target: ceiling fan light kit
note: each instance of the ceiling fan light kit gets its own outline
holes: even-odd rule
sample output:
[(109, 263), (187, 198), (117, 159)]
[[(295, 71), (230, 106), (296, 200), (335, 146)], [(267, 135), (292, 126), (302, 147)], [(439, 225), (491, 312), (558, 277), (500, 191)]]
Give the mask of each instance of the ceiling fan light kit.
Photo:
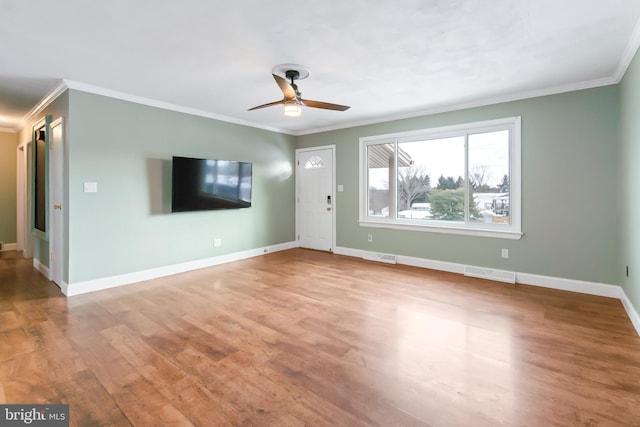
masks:
[[(310, 76), (310, 71), (305, 67), (294, 64), (280, 64), (273, 68), (272, 76), (282, 91), (284, 96), (282, 100), (260, 105), (249, 109), (248, 111), (264, 108), (276, 105), (284, 105), (284, 115), (294, 117), (300, 116), (302, 112), (302, 106), (337, 111), (345, 111), (351, 107), (342, 105), (303, 99), (295, 81), (304, 79)], [(280, 74), (284, 75), (285, 79)]]
[(296, 117), (301, 115), (302, 111), (301, 105), (297, 103), (297, 102), (293, 100), (289, 100), (284, 103), (284, 114), (287, 116), (292, 117)]

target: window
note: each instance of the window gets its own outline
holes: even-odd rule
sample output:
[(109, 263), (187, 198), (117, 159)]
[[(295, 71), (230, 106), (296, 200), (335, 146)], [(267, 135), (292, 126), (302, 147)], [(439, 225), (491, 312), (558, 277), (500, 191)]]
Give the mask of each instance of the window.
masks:
[(517, 239), (521, 238), (520, 206), (520, 117), (503, 119), (364, 138), (360, 138), (360, 225), (365, 226), (403, 229)]
[(318, 156), (311, 156), (306, 162), (304, 168), (307, 169), (311, 169), (324, 168), (325, 166), (324, 162), (322, 158)]

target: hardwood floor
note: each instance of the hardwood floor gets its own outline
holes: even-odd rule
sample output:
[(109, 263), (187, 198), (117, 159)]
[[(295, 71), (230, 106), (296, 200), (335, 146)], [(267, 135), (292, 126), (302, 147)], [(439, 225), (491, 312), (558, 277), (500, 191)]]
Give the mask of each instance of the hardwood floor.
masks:
[(69, 403), (71, 425), (202, 426), (222, 425), (271, 426), (415, 426), (640, 426), (640, 340), (618, 300), (520, 285), (515, 286), (422, 269), (382, 264), (325, 253), (296, 249), (118, 288), (64, 299), (58, 288), (32, 269), (31, 262), (4, 252), (0, 258), (0, 403)]

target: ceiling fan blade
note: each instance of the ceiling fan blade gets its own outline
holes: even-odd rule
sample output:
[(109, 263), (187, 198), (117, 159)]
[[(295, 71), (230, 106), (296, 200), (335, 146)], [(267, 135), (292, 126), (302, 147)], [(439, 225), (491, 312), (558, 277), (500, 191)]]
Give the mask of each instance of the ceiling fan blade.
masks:
[(284, 95), (286, 100), (292, 99), (296, 99), (297, 95), (295, 90), (287, 80), (275, 74), (272, 74), (276, 82), (282, 91)]
[(317, 101), (301, 99), (302, 103), (306, 106), (314, 108), (326, 109), (329, 110), (344, 111), (350, 108), (350, 106), (347, 106), (329, 103)]
[(276, 101), (261, 105), (249, 109), (246, 111), (250, 111), (254, 110), (268, 107), (278, 105), (284, 104), (285, 102), (285, 100), (279, 100), (281, 101)]

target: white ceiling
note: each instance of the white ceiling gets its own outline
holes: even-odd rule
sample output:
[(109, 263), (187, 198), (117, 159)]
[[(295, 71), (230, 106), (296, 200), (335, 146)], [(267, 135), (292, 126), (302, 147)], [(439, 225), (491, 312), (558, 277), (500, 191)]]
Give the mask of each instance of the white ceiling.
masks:
[[(0, 129), (19, 129), (25, 116), (44, 97), (66, 80), (67, 86), (154, 104), (170, 105), (176, 109), (293, 134), (298, 134), (538, 95), (618, 83), (640, 43), (640, 1), (636, 0), (374, 0), (244, 0), (240, 1), (194, 0), (170, 1), (0, 0), (0, 62)], [(300, 118), (284, 117), (281, 106), (248, 112), (249, 107), (281, 99), (282, 94), (270, 74), (274, 66), (283, 63), (300, 63), (311, 70), (311, 77), (298, 83), (304, 98), (352, 106), (346, 113), (306, 108)]]

